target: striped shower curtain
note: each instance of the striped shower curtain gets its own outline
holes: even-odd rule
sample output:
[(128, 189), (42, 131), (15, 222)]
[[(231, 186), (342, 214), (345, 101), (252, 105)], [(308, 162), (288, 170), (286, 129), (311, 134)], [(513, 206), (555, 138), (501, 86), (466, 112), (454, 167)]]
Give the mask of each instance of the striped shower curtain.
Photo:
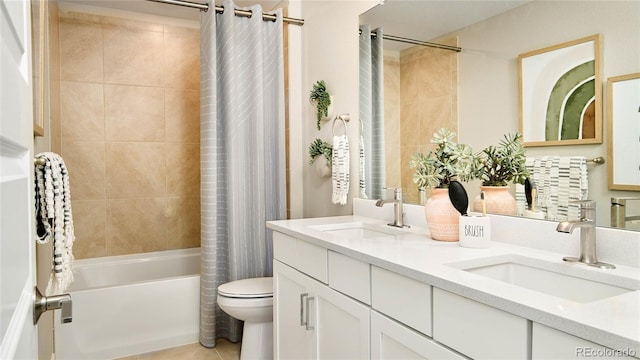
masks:
[(370, 25), (360, 25), (359, 59), (360, 66), (359, 73), (360, 93), (359, 97), (360, 119), (362, 121), (361, 132), (363, 151), (361, 150), (360, 192), (362, 197), (374, 199), (384, 199), (385, 177), (384, 113), (383, 32), (381, 27), (372, 31), (377, 35), (372, 39)]
[[(272, 276), (272, 239), (265, 226), (265, 221), (285, 218), (284, 82), (282, 20), (281, 10), (276, 11), (276, 22), (265, 21), (258, 15), (248, 18), (234, 16), (234, 2), (225, 0), (223, 15), (212, 10), (201, 13), (201, 282), (200, 309), (200, 343), (206, 347), (214, 347), (216, 338), (223, 337), (235, 342), (240, 340), (242, 328), (240, 322), (228, 316), (218, 307), (216, 299), (218, 286), (229, 281), (254, 277)], [(249, 8), (254, 14), (262, 14), (261, 6), (256, 5)]]

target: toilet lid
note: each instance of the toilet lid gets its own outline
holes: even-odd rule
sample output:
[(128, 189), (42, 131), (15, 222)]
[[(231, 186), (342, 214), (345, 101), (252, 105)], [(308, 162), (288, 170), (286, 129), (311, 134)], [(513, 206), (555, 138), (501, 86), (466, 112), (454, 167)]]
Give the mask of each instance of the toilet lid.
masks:
[(273, 296), (273, 281), (272, 277), (265, 277), (261, 278), (253, 278), (234, 281), (223, 284), (218, 287), (218, 294), (226, 297), (243, 298), (261, 298)]

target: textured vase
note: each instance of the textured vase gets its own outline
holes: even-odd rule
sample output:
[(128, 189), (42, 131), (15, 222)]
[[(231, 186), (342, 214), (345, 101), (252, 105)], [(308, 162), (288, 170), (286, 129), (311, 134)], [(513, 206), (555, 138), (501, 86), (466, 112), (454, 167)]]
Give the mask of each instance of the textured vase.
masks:
[(437, 188), (432, 191), (431, 195), (425, 204), (425, 209), (426, 219), (430, 233), (432, 239), (442, 241), (458, 241), (459, 237), (459, 218), (460, 214), (453, 206), (448, 195), (448, 189), (439, 189)]
[[(516, 215), (516, 201), (509, 191), (509, 186), (481, 186), (481, 190), (485, 192), (485, 200), (487, 213), (503, 215)], [(479, 194), (474, 200), (473, 205), (474, 211), (478, 212), (482, 212), (482, 202)]]

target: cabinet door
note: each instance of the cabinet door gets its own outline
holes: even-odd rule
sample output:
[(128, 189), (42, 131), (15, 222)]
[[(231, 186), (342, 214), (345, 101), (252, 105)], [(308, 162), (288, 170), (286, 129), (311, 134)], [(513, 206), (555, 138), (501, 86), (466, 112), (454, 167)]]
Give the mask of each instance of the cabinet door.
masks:
[(314, 328), (313, 332), (314, 340), (311, 344), (311, 358), (320, 359), (369, 359), (370, 321), (370, 311), (368, 307), (346, 296), (341, 294), (318, 282), (313, 281), (313, 299), (310, 304), (310, 310), (312, 315), (311, 324)]
[(308, 294), (308, 288), (309, 278), (303, 274), (288, 266), (278, 261), (274, 261), (274, 302), (273, 306), (274, 316), (274, 351), (276, 359), (303, 359), (307, 353), (307, 345), (309, 334), (303, 323), (306, 317), (305, 298)]
[(429, 338), (403, 325), (380, 314), (375, 311), (371, 311), (371, 359), (403, 359), (407, 360), (416, 359), (463, 359), (465, 358), (448, 349), (436, 343)]

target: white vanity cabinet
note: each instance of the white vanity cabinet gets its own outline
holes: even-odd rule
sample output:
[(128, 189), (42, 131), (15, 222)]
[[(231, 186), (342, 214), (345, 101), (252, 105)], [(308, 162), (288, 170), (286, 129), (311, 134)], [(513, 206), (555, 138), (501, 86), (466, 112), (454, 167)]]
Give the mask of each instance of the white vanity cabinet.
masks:
[(578, 358), (582, 357), (617, 358), (625, 356), (602, 346), (534, 322), (530, 320), (434, 286), (375, 262), (366, 260), (358, 253), (336, 251), (274, 231), (274, 351), (276, 359), (536, 359)]
[(353, 258), (274, 231), (274, 354), (277, 359), (464, 359), (460, 355), (436, 343), (427, 335), (431, 335), (431, 286)]
[[(316, 279), (321, 278), (326, 279), (327, 249), (314, 249), (315, 245), (303, 242), (282, 234), (274, 233), (274, 331), (274, 351), (276, 359), (332, 359), (337, 358), (368, 359), (370, 350), (369, 337), (370, 322), (369, 307), (338, 292)], [(302, 257), (299, 253), (313, 254), (311, 258)], [(284, 262), (296, 263), (297, 269)], [(314, 278), (305, 271), (313, 272)], [(282, 253), (283, 246), (286, 250)]]
[(586, 358), (609, 359), (617, 359), (623, 358), (633, 359), (632, 355), (639, 356), (629, 349), (621, 349), (617, 352), (613, 350), (592, 342), (534, 322), (532, 332), (532, 359), (555, 359)]

